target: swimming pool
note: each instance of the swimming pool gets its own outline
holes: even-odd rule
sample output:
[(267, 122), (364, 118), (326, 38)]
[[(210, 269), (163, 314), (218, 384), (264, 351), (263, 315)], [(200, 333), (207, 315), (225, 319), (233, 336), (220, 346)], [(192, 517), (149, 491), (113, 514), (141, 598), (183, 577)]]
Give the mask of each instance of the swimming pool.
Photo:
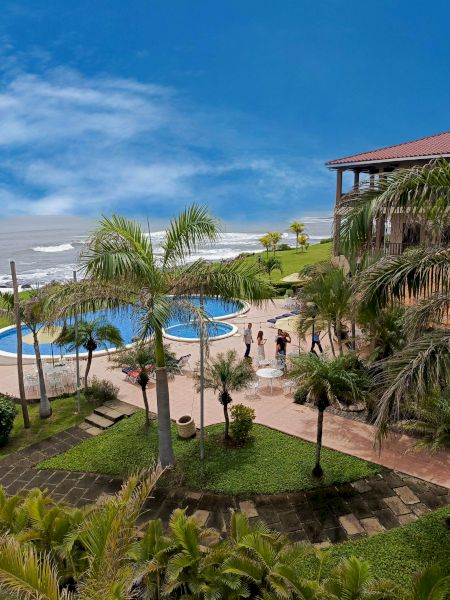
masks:
[[(185, 341), (194, 342), (199, 341), (199, 328), (198, 324), (192, 323), (180, 323), (166, 328), (164, 331), (164, 335), (167, 339), (177, 341)], [(207, 334), (209, 339), (214, 340), (225, 338), (235, 334), (238, 330), (236, 326), (228, 323), (220, 322), (210, 322), (212, 321), (206, 323)]]
[[(221, 319), (229, 319), (248, 310), (248, 305), (241, 301), (226, 301), (219, 298), (204, 298), (204, 309), (210, 319), (214, 319), (217, 324), (208, 323), (208, 329), (211, 339), (216, 339), (233, 335), (235, 331), (232, 325), (221, 323)], [(82, 317), (87, 320), (97, 317), (101, 317), (117, 326), (126, 344), (131, 344), (139, 332), (136, 323), (136, 315), (132, 307), (126, 307), (118, 311), (108, 310), (100, 310)], [(175, 314), (169, 321), (164, 334), (169, 339), (191, 341), (198, 341), (198, 327), (194, 324), (186, 324), (184, 319)], [(17, 337), (15, 327), (11, 326), (0, 330), (0, 364), (11, 364), (16, 357)], [(55, 344), (41, 343), (40, 347), (41, 353), (44, 357), (64, 355), (68, 355), (72, 352), (67, 347), (61, 347)], [(32, 362), (35, 358), (33, 345), (23, 340), (23, 347), (24, 362)], [(194, 305), (199, 307), (199, 299), (196, 295), (185, 299)], [(22, 330), (23, 337), (30, 333), (29, 329), (23, 325)], [(100, 350), (94, 354), (100, 354), (105, 351)], [(224, 328), (219, 325), (226, 325)], [(107, 349), (111, 349), (110, 344)], [(178, 328), (175, 332), (174, 327)]]

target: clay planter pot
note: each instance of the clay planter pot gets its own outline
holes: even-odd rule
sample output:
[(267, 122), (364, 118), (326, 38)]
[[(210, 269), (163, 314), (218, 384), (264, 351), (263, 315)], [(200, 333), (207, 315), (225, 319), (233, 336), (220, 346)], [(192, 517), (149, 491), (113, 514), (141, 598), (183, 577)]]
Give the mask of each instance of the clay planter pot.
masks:
[(187, 439), (196, 436), (196, 429), (194, 421), (191, 416), (181, 416), (176, 422), (177, 431), (180, 438)]

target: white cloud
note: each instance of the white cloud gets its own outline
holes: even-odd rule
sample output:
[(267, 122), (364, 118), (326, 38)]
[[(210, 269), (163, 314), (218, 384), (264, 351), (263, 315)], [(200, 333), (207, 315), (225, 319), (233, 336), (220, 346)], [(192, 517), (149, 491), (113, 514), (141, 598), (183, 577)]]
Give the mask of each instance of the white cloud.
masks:
[[(188, 105), (169, 87), (145, 84), (132, 80), (97, 77), (89, 79), (67, 69), (59, 69), (45, 74), (15, 74), (0, 89), (0, 180), (2, 213), (7, 214), (96, 214), (126, 208), (130, 212), (154, 211), (160, 215), (171, 212), (174, 206), (194, 200), (208, 202), (217, 213), (228, 216), (234, 206), (251, 211), (255, 207), (275, 210), (288, 200), (300, 202), (303, 194), (328, 186), (329, 178), (320, 161), (302, 157), (286, 159), (260, 152), (238, 154), (232, 140), (256, 135), (251, 131), (242, 131), (233, 121), (233, 116), (200, 111)], [(254, 139), (249, 146), (258, 147)]]

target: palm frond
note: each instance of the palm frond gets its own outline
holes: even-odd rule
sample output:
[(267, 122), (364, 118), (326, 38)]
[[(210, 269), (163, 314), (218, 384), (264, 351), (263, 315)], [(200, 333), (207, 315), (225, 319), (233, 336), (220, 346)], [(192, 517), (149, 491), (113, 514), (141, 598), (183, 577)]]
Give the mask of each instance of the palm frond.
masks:
[(173, 266), (180, 262), (182, 262), (204, 243), (212, 243), (217, 240), (220, 232), (218, 223), (216, 219), (210, 215), (207, 207), (193, 204), (181, 212), (176, 218), (172, 220), (166, 232), (165, 239), (163, 245), (163, 266)]
[(403, 319), (404, 328), (410, 337), (416, 337), (420, 332), (433, 327), (442, 327), (444, 323), (449, 321), (450, 305), (450, 288), (441, 292), (437, 292), (426, 298), (421, 299), (418, 303), (408, 308), (405, 312)]

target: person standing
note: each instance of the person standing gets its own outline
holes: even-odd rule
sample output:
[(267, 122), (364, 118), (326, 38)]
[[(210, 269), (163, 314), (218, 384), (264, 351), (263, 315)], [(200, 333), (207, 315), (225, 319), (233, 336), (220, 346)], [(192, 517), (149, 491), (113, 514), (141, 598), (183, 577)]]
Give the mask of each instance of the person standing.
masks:
[(290, 335), (287, 331), (283, 331), (283, 335), (285, 342), (285, 352), (286, 356), (288, 352), (288, 346), (287, 348), (288, 343), (291, 343), (291, 339)]
[(264, 335), (262, 330), (259, 330), (257, 336), (257, 358), (260, 359), (265, 359), (265, 349), (264, 347), (267, 340), (262, 336)]
[(244, 356), (245, 358), (249, 358), (251, 347), (252, 341), (253, 343), (252, 332), (252, 323), (248, 323), (247, 327), (244, 331), (243, 336), (246, 349)]
[(276, 341), (276, 358), (284, 358), (286, 354), (286, 342), (285, 338), (281, 329), (278, 330), (278, 335)]
[(312, 343), (310, 351), (311, 352), (317, 355), (317, 354), (314, 348), (315, 348), (316, 344), (321, 354), (323, 351), (320, 340), (320, 331), (314, 333), (312, 337)]

